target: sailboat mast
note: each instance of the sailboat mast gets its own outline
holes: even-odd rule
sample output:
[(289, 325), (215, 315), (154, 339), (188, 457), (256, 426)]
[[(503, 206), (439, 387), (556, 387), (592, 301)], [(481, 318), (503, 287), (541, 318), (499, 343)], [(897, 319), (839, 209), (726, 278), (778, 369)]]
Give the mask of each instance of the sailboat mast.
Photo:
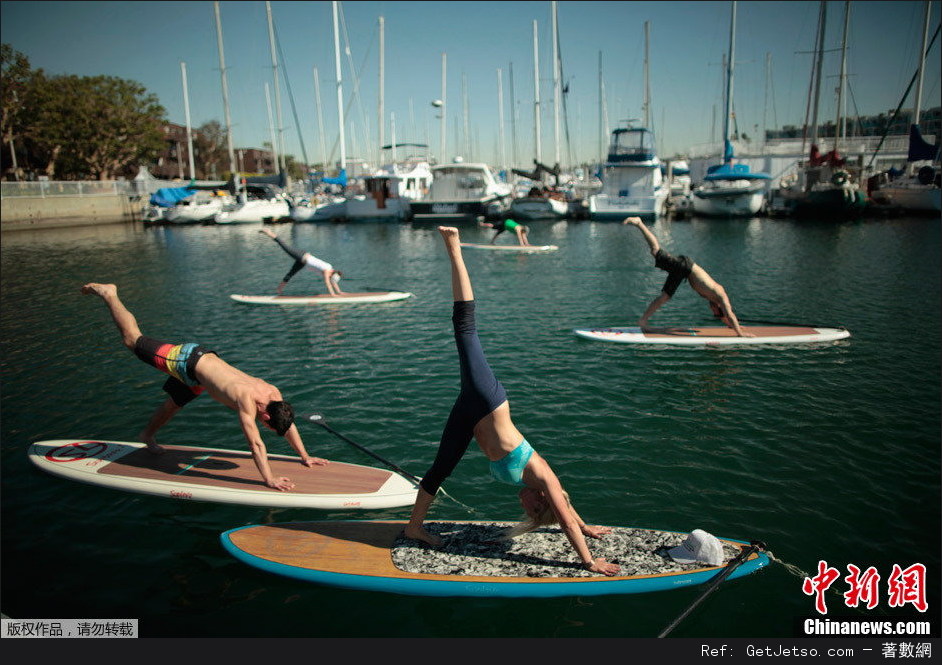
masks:
[(511, 112), (510, 116), (511, 126), (511, 164), (518, 164), (517, 154), (518, 156), (517, 144), (516, 121), (516, 110), (514, 86), (513, 67), (511, 61), (509, 64), (509, 79)]
[(272, 15), (270, 2), (266, 0), (266, 8), (274, 82), (275, 102), (275, 111), (277, 122), (277, 148), (275, 151), (275, 145), (273, 141), (273, 149), (275, 152), (276, 170), (279, 172), (284, 170), (284, 142), (282, 122), (282, 112), (279, 79), (279, 68), (275, 41)]
[(812, 132), (811, 141), (812, 145), (816, 144), (818, 139), (818, 113), (820, 93), (821, 78), (823, 59), (826, 22), (826, 0), (821, 0), (818, 41), (818, 50), (817, 54), (813, 108), (812, 121)]
[(440, 150), (439, 163), (445, 163), (446, 158), (447, 136), (446, 132), (447, 116), (446, 94), (447, 90), (446, 80), (447, 60), (447, 54), (442, 52), (442, 70), (441, 123)]
[(553, 50), (553, 70), (554, 92), (554, 136), (555, 150), (554, 155), (555, 159), (554, 164), (558, 166), (561, 160), (560, 147), (560, 117), (559, 112), (561, 101), (561, 91), (558, 40), (558, 32), (557, 1), (553, 0), (551, 4), (552, 8), (552, 28)]
[(925, 57), (927, 46), (929, 28), (931, 4), (929, 0), (926, 0), (925, 5), (924, 27), (920, 57), (918, 76), (916, 101), (915, 104), (912, 124), (918, 125), (920, 120), (922, 98), (923, 92), (923, 79), (925, 64)]
[(839, 142), (845, 135), (844, 120), (845, 115), (844, 110), (844, 95), (846, 79), (846, 53), (847, 41), (850, 13), (850, 1), (846, 0), (844, 22), (841, 46), (841, 60), (838, 91), (837, 110), (837, 118), (835, 124), (834, 151), (838, 150)]
[(379, 160), (376, 162), (378, 167), (382, 159), (382, 148), (384, 144), (385, 133), (384, 90), (384, 16), (379, 16), (379, 78), (378, 111), (378, 120)]
[(497, 72), (498, 106), (499, 122), (499, 142), (500, 164), (501, 169), (506, 169), (505, 135), (504, 130), (504, 112), (503, 95), (502, 70), (498, 67)]
[(322, 157), (322, 166), (326, 171), (328, 159), (324, 129), (322, 104), (320, 91), (318, 69), (314, 65), (313, 70), (315, 93), (315, 99), (317, 108), (318, 128), (319, 132)]
[(470, 130), (469, 107), (469, 96), (467, 75), (463, 71), (462, 76), (462, 93), (463, 115), (463, 127), (464, 153), (467, 159), (472, 159), (472, 144)]
[(342, 92), (342, 77), (340, 51), (339, 24), (338, 13), (339, 9), (337, 0), (332, 1), (335, 54), (336, 84), (339, 130), (340, 158), (340, 168), (342, 173), (346, 167), (346, 157), (345, 136), (344, 131), (345, 127), (344, 116)]
[(728, 152), (727, 145), (730, 138), (730, 122), (732, 111), (733, 87), (733, 76), (735, 52), (736, 4), (735, 0), (732, 2), (731, 15), (731, 23), (729, 45), (729, 52), (727, 60), (727, 78), (725, 108), (723, 131), (724, 131), (724, 161), (727, 161), (725, 156)]
[(191, 121), (188, 94), (187, 74), (185, 62), (181, 61), (181, 69), (184, 100), (185, 114), (187, 137), (189, 165), (190, 179), (195, 181), (195, 169)]
[(606, 134), (605, 129), (605, 124), (603, 115), (604, 101), (604, 89), (602, 69), (602, 52), (599, 50), (598, 62), (599, 60), (598, 73), (598, 89), (599, 103), (598, 107), (599, 113), (598, 124), (599, 122), (598, 132), (599, 146), (597, 155), (604, 155)]
[(232, 137), (232, 127), (229, 103), (228, 88), (225, 63), (219, 6), (218, 0), (214, 0), (214, 9), (217, 32), (217, 43), (219, 56), (226, 128), (230, 173), (234, 176), (236, 172), (236, 160)]
[(643, 113), (644, 128), (651, 129), (650, 118), (650, 97), (649, 74), (649, 22), (645, 20), (644, 27), (644, 56), (643, 79), (644, 90)]
[(278, 158), (279, 154), (276, 145), (276, 135), (274, 125), (270, 95), (268, 82), (265, 82), (264, 86), (270, 133), (272, 143), (273, 163), (273, 168), (276, 174), (279, 172), (280, 164)]
[(535, 146), (536, 160), (538, 163), (542, 162), (541, 139), (540, 111), (539, 68), (538, 43), (538, 32), (537, 21), (533, 20), (533, 43), (534, 65), (534, 118)]

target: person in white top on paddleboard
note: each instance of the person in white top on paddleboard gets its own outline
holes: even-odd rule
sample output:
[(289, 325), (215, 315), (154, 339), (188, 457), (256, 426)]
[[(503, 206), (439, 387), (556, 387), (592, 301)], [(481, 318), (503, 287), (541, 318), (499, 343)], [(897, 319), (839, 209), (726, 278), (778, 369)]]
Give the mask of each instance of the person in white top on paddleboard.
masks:
[(277, 294), (281, 295), (284, 288), (293, 275), (306, 266), (321, 272), (329, 294), (333, 296), (346, 295), (339, 287), (339, 282), (342, 275), (341, 271), (334, 269), (332, 265), (306, 252), (302, 253), (286, 244), (270, 229), (264, 228), (258, 231), (276, 241), (283, 250), (295, 259), (295, 263), (277, 287)]
[(143, 335), (134, 316), (118, 298), (115, 284), (88, 283), (81, 287), (81, 294), (95, 294), (105, 302), (122, 337), (123, 344), (142, 360), (170, 376), (162, 388), (170, 396), (154, 413), (139, 437), (151, 452), (160, 453), (165, 451), (156, 441), (156, 432), (189, 402), (205, 390), (214, 399), (237, 412), (241, 428), (252, 452), (253, 458), (265, 484), (272, 489), (286, 492), (295, 486), (288, 477), (274, 477), (268, 462), (266, 447), (256, 424), (256, 420), (286, 439), (307, 467), (327, 465), (326, 459), (309, 456), (294, 421), (293, 409), (276, 387), (239, 370), (222, 360), (215, 352), (192, 343), (176, 345), (163, 343)]
[(650, 317), (673, 296), (681, 282), (686, 279), (694, 291), (707, 300), (714, 316), (720, 319), (740, 337), (752, 337), (756, 335), (743, 331), (734, 313), (726, 291), (723, 286), (718, 283), (700, 266), (688, 257), (682, 255), (675, 257), (669, 254), (661, 248), (657, 239), (639, 217), (628, 217), (622, 223), (633, 225), (642, 232), (655, 259), (655, 267), (668, 272), (668, 277), (659, 296), (651, 302), (639, 321), (639, 327), (645, 328)]
[(512, 422), (506, 393), (486, 361), (476, 329), (474, 297), (469, 276), (462, 258), (458, 228), (440, 226), (440, 230), (451, 264), (451, 278), (454, 304), (452, 318), (460, 368), (461, 388), (444, 428), (435, 460), (422, 479), (410, 520), (404, 530), (404, 536), (436, 546), (443, 544), (439, 537), (429, 533), (423, 526), (428, 511), (441, 484), (457, 465), (473, 437), (490, 462), (490, 474), (498, 481), (522, 487), (518, 495), (527, 514), (535, 521), (539, 513), (549, 512), (553, 514), (587, 570), (609, 576), (615, 575), (621, 567), (602, 558), (594, 558), (586, 543), (586, 536), (598, 538), (612, 530), (607, 527), (587, 526), (573, 508), (557, 477), (544, 458), (535, 451)]

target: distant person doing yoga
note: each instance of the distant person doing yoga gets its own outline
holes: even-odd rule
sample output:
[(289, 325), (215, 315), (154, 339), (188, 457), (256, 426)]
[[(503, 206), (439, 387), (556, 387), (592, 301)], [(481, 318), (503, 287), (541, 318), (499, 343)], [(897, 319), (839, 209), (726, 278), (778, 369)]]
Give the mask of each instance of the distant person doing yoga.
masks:
[(486, 222), (482, 225), (495, 229), (496, 233), (491, 239), (490, 244), (494, 244), (498, 236), (505, 231), (513, 231), (516, 235), (521, 246), (527, 246), (530, 244), (528, 240), (528, 227), (520, 224), (510, 218), (492, 223)]
[[(451, 227), (439, 227), (451, 264), (451, 278), (454, 304), (452, 318), (460, 368), (461, 390), (446, 423), (434, 462), (422, 479), (410, 520), (404, 531), (406, 536), (438, 547), (443, 541), (423, 528), (426, 515), (442, 482), (450, 475), (466, 451), (471, 439), (475, 439), (490, 463), (490, 474), (499, 481), (520, 487), (520, 500), (533, 525), (558, 522), (587, 570), (610, 576), (617, 574), (620, 567), (601, 558), (593, 558), (585, 540), (586, 536), (598, 538), (612, 530), (607, 527), (587, 526), (573, 508), (557, 477), (543, 457), (536, 452), (517, 429), (511, 419), (509, 403), (504, 389), (487, 363), (476, 329), (474, 297), (469, 276), (462, 258), (458, 229)], [(550, 520), (543, 521), (544, 514), (550, 514)]]
[(743, 331), (734, 313), (725, 289), (718, 283), (700, 266), (687, 256), (682, 255), (675, 257), (665, 251), (661, 248), (657, 239), (638, 216), (624, 219), (623, 224), (631, 224), (640, 230), (644, 236), (655, 259), (655, 267), (667, 272), (668, 276), (660, 294), (646, 309), (639, 321), (639, 326), (646, 327), (649, 318), (674, 295), (678, 286), (686, 279), (694, 291), (707, 300), (714, 316), (720, 319), (740, 337), (755, 337), (752, 333)]
[(237, 412), (240, 425), (263, 481), (268, 487), (281, 491), (291, 490), (295, 485), (288, 477), (274, 477), (268, 462), (266, 448), (256, 424), (256, 420), (286, 439), (301, 458), (301, 463), (307, 467), (326, 465), (329, 461), (308, 455), (294, 421), (293, 409), (275, 386), (245, 373), (228, 364), (214, 352), (194, 343), (178, 344), (164, 343), (143, 335), (134, 316), (118, 298), (115, 284), (88, 283), (81, 287), (81, 294), (99, 296), (107, 306), (125, 346), (144, 362), (169, 375), (162, 389), (170, 395), (154, 413), (138, 437), (153, 453), (163, 453), (164, 449), (156, 442), (156, 432), (187, 404), (205, 390), (212, 398)]
[(307, 252), (303, 253), (284, 243), (271, 229), (263, 228), (259, 232), (268, 236), (272, 239), (296, 261), (276, 289), (280, 296), (289, 280), (299, 271), (306, 266), (314, 270), (321, 272), (329, 295), (336, 296), (345, 294), (339, 287), (339, 282), (342, 275), (341, 271), (334, 269), (332, 265), (318, 258)]

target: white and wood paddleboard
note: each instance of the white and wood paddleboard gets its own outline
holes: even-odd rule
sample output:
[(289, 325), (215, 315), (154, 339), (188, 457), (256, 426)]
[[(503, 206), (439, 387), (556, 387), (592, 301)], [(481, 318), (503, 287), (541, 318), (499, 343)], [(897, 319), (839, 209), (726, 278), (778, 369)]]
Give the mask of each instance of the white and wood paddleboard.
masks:
[[(429, 548), (400, 536), (406, 521), (317, 521), (244, 526), (226, 531), (219, 536), (224, 547), (233, 557), (254, 568), (298, 580), (342, 588), (427, 596), (534, 597), (582, 596), (660, 591), (708, 582), (750, 544), (743, 541), (720, 539), (726, 558), (722, 566), (676, 563), (659, 553), (662, 548), (680, 545), (688, 534), (677, 532), (620, 528), (590, 544), (593, 553), (621, 566), (620, 575), (609, 577), (584, 571), (561, 529), (553, 526), (551, 535), (538, 538), (536, 532), (518, 537), (509, 544), (494, 543), (493, 537), (508, 523), (470, 522), (426, 523), (426, 528), (443, 538), (443, 548)], [(729, 576), (729, 580), (752, 573), (769, 563), (767, 554), (753, 551)], [(619, 551), (598, 553), (603, 543)], [(475, 574), (480, 565), (488, 566), (489, 574)], [(541, 564), (550, 571), (526, 573)], [(427, 563), (434, 572), (416, 571)], [(528, 551), (537, 542), (539, 548)]]
[(791, 326), (742, 326), (743, 331), (753, 333), (753, 337), (738, 337), (733, 330), (725, 326), (711, 327), (668, 327), (660, 328), (618, 327), (581, 328), (574, 329), (574, 333), (581, 337), (597, 341), (633, 344), (649, 344), (699, 346), (814, 343), (834, 341), (850, 337), (850, 332), (842, 328)]
[(230, 294), (231, 298), (239, 302), (253, 304), (290, 306), (319, 305), (354, 304), (363, 303), (381, 303), (406, 299), (413, 296), (413, 293), (396, 291), (373, 291), (358, 293), (349, 293), (339, 296), (332, 296), (328, 294), (320, 294), (308, 296), (260, 295), (250, 295)]
[(503, 245), (489, 244), (467, 243), (461, 243), (462, 248), (489, 250), (523, 253), (535, 253), (556, 251), (560, 248), (555, 245)]
[(294, 489), (282, 492), (264, 485), (250, 452), (188, 446), (162, 445), (166, 450), (161, 454), (150, 453), (144, 443), (73, 439), (40, 441), (32, 444), (28, 452), (30, 461), (45, 472), (72, 480), (110, 488), (177, 499), (273, 507), (289, 507), (327, 509), (380, 509), (413, 505), (418, 490), (414, 482), (388, 470), (334, 461), (325, 466), (305, 467), (297, 457), (269, 454), (268, 459), (273, 475), (289, 477), (295, 484)]

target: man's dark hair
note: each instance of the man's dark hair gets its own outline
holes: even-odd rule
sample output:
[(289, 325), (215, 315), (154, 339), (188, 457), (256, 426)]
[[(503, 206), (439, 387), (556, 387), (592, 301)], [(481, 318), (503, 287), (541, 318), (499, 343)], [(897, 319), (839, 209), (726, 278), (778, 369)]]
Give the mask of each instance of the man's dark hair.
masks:
[(294, 414), (293, 407), (286, 401), (271, 401), (267, 406), (266, 411), (270, 417), (268, 424), (275, 430), (278, 435), (283, 436), (288, 430), (294, 422)]

